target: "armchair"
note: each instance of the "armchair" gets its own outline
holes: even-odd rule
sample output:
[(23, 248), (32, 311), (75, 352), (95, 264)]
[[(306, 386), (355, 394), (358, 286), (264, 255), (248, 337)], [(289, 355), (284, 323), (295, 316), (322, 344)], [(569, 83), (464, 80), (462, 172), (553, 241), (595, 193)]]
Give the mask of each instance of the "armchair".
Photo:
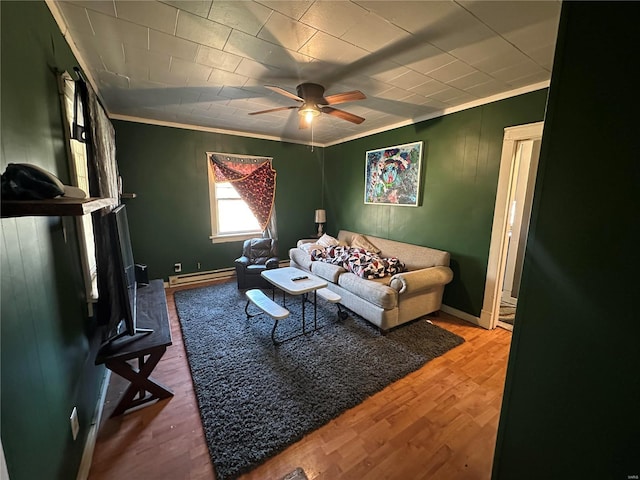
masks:
[(259, 288), (274, 288), (271, 284), (261, 276), (261, 272), (267, 269), (279, 268), (279, 260), (277, 256), (277, 240), (270, 238), (253, 238), (245, 241), (243, 245), (242, 256), (235, 260), (238, 289)]

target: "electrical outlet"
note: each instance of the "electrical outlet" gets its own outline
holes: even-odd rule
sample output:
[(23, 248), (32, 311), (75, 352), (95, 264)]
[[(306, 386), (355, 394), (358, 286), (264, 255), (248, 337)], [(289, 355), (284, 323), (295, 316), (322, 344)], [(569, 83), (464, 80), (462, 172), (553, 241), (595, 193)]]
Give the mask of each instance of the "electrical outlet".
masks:
[(74, 407), (71, 413), (70, 420), (71, 429), (73, 438), (73, 440), (76, 440), (80, 428), (79, 423), (77, 408), (75, 407)]
[(197, 269), (200, 270), (201, 268), (201, 262), (197, 262)]
[(176, 273), (180, 273), (182, 270), (182, 264), (180, 263), (175, 263), (174, 266), (174, 272)]

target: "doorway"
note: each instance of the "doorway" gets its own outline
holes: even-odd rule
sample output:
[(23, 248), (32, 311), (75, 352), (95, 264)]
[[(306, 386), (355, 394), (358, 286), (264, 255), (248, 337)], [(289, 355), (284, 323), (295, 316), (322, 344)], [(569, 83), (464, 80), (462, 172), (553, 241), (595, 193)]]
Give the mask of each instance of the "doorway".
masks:
[(543, 128), (543, 121), (533, 124), (506, 128), (504, 137), (494, 215), (484, 300), (481, 315), (481, 323), (492, 329), (498, 326), (511, 330), (515, 320), (522, 267), (528, 231)]

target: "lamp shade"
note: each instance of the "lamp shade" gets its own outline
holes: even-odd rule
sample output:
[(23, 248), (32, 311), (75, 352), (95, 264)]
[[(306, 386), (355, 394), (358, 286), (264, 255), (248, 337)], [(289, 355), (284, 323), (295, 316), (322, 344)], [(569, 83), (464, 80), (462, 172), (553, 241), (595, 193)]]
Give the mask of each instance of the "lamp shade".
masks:
[(326, 221), (326, 211), (323, 209), (318, 209), (316, 210), (315, 211), (315, 223), (325, 223)]

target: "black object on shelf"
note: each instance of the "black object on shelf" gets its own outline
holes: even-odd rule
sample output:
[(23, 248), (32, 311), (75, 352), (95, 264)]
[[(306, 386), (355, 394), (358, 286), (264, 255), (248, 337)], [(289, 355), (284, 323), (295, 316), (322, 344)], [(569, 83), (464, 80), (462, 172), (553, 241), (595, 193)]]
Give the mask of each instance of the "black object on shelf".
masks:
[(145, 286), (149, 284), (149, 278), (148, 274), (147, 265), (143, 264), (135, 264), (135, 276), (137, 284), (141, 286)]

